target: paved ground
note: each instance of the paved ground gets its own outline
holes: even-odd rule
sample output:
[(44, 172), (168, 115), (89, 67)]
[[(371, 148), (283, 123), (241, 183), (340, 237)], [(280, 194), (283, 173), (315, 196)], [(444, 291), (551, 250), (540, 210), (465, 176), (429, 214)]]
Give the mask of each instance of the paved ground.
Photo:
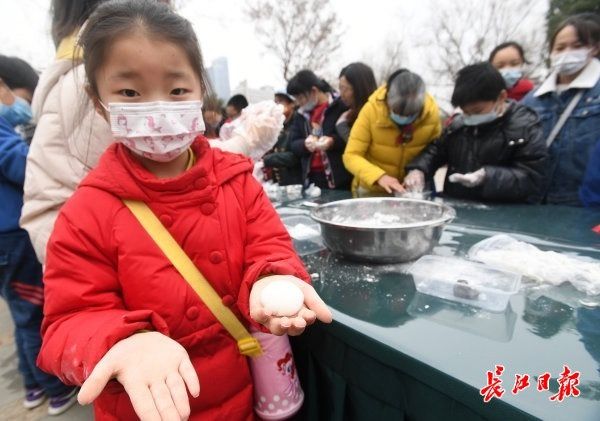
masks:
[(92, 420), (93, 418), (91, 407), (86, 407), (76, 406), (60, 416), (54, 416), (52, 417), (47, 415), (47, 404), (44, 404), (34, 410), (29, 411), (23, 408), (22, 404), (23, 394), (21, 378), (17, 370), (17, 358), (14, 344), (13, 327), (9, 312), (4, 301), (0, 298), (0, 421), (69, 421)]

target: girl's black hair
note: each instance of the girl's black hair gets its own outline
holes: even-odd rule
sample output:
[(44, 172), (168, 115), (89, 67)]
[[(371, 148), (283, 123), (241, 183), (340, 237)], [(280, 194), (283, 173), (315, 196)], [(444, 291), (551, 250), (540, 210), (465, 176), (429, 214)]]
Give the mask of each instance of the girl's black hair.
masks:
[(506, 48), (515, 48), (518, 52), (521, 59), (524, 64), (529, 64), (525, 57), (524, 49), (520, 44), (514, 41), (508, 41), (503, 43), (502, 43), (495, 47), (490, 54), (488, 60), (491, 63), (498, 52)]
[(310, 93), (311, 89), (315, 87), (322, 92), (328, 93), (332, 93), (333, 89), (328, 82), (316, 76), (315, 73), (310, 70), (305, 69), (300, 71), (289, 80), (287, 87), (287, 93), (294, 96)]
[(206, 95), (209, 88), (198, 41), (191, 23), (171, 10), (169, 6), (161, 2), (150, 0), (110, 0), (97, 7), (90, 17), (79, 41), (84, 53), (84, 65), (89, 84), (93, 93), (98, 97), (98, 91), (96, 81), (96, 73), (101, 66), (106, 53), (117, 39), (125, 35), (140, 31), (158, 39), (168, 41), (182, 48), (186, 53), (192, 67), (199, 77), (202, 90)]
[(54, 44), (57, 48), (61, 40), (71, 35), (81, 27), (98, 5), (107, 0), (52, 0), (51, 9), (52, 18), (51, 31)]
[(360, 110), (367, 101), (370, 95), (376, 90), (377, 86), (373, 70), (366, 64), (360, 62), (356, 62), (348, 65), (341, 70), (339, 77), (344, 76), (353, 89), (354, 103), (350, 109), (348, 117), (349, 124), (352, 124), (356, 119)]
[[(577, 34), (578, 39), (583, 45), (597, 48), (600, 50), (600, 16), (594, 13), (581, 13), (569, 17), (559, 24), (550, 40), (549, 49), (552, 51), (558, 33), (568, 26), (573, 26)], [(600, 51), (595, 55), (600, 58)]]

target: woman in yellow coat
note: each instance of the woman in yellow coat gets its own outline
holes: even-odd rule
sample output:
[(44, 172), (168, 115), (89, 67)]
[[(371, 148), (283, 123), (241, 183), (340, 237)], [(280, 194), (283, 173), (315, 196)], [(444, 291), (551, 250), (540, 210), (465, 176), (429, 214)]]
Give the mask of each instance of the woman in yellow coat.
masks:
[(427, 145), (441, 135), (441, 121), (437, 104), (431, 95), (425, 92), (425, 85), (421, 77), (405, 69), (401, 69), (392, 74), (385, 85), (374, 92), (360, 112), (353, 126), (343, 157), (344, 164), (348, 171), (354, 175), (352, 190), (355, 195), (401, 192), (405, 191), (401, 183), (405, 175), (405, 166), (424, 149)]

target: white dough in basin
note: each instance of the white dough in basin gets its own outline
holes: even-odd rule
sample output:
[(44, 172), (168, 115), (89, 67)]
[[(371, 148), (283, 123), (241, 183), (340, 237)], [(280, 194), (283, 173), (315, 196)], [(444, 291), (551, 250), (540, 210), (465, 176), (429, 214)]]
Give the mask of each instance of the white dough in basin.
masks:
[(261, 292), (260, 300), (265, 310), (275, 316), (293, 316), (297, 314), (303, 306), (304, 296), (300, 288), (291, 282), (281, 280), (283, 281), (274, 281), (267, 285)]

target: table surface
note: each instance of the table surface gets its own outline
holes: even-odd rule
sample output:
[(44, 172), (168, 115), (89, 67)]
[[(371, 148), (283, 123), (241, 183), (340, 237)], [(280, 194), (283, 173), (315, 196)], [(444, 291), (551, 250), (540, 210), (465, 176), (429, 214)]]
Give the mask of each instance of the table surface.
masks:
[[(405, 273), (410, 264), (375, 265), (351, 262), (335, 257), (327, 249), (303, 256), (319, 294), (333, 310), (335, 322), (326, 328), (334, 332), (337, 328), (351, 331), (346, 340), (365, 344), (373, 349), (379, 346), (393, 349), (399, 355), (413, 359), (437, 372), (445, 384), (467, 385), (472, 400), (482, 400), (478, 390), (486, 385), (486, 372), (499, 363), (505, 367), (502, 386), (506, 391), (498, 405), (542, 419), (600, 420), (600, 305), (600, 297), (587, 297), (568, 284), (558, 287), (527, 284), (511, 298), (505, 313), (494, 313), (418, 293), (411, 275)], [(562, 206), (488, 205), (446, 200), (457, 212), (457, 218), (446, 229), (433, 254), (464, 257), (472, 244), (499, 233), (509, 233), (542, 249), (600, 259), (600, 236), (591, 229), (600, 223), (600, 211)], [(557, 380), (564, 365), (580, 373), (580, 397), (568, 397), (560, 403), (548, 399), (559, 390)], [(279, 203), (278, 210), (282, 216), (295, 212), (308, 212), (301, 200)], [(517, 374), (530, 374), (532, 386), (515, 395), (510, 392)], [(547, 371), (552, 374), (551, 391), (537, 392), (536, 377)], [(324, 192), (318, 203), (348, 198), (349, 192)], [(464, 392), (457, 392), (456, 399), (464, 399)]]

